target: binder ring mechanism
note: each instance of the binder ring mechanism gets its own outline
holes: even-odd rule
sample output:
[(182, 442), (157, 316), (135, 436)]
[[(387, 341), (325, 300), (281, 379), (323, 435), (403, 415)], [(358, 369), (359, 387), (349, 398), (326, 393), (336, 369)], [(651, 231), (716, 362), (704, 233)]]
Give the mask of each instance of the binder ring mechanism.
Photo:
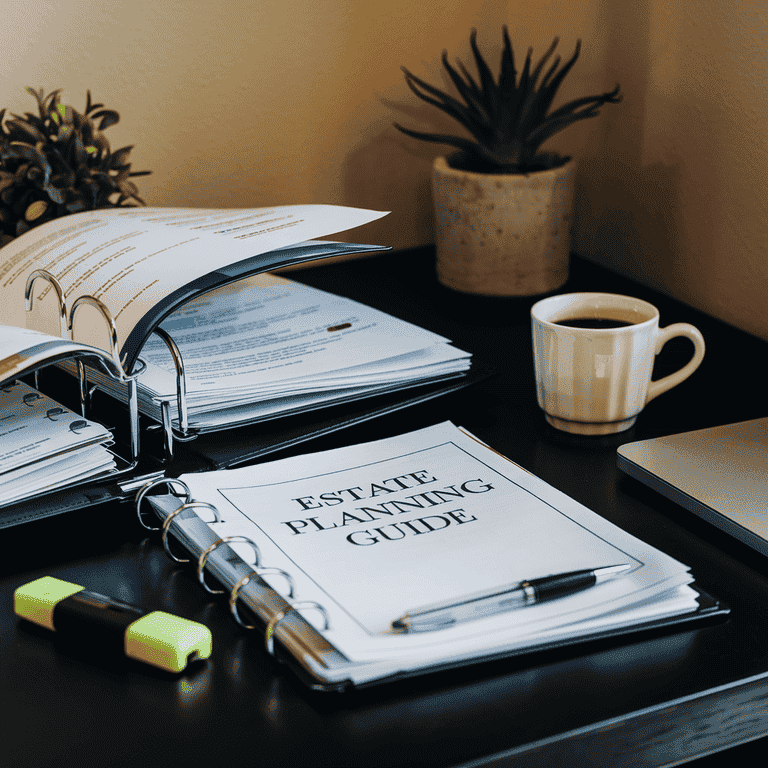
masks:
[(178, 479), (161, 477), (153, 480), (141, 487), (136, 496), (135, 503), (135, 509), (140, 524), (146, 529), (152, 531), (160, 531), (162, 526), (151, 526), (146, 523), (142, 514), (141, 505), (146, 495), (151, 489), (164, 484), (172, 491), (174, 485), (180, 486), (184, 493), (184, 503), (191, 501), (191, 492), (186, 483)]
[(176, 398), (179, 428), (175, 431), (170, 413), (170, 403), (167, 399), (159, 400), (162, 422), (159, 426), (163, 429), (165, 452), (168, 460), (173, 459), (174, 447), (174, 440), (182, 442), (193, 440), (198, 436), (189, 431), (186, 386), (186, 378), (183, 358), (179, 349), (172, 337), (163, 328), (158, 326), (152, 332), (163, 341), (171, 355), (176, 371), (176, 381), (177, 393)]
[(244, 622), (238, 610), (237, 606), (240, 590), (247, 585), (254, 576), (258, 577), (271, 574), (280, 575), (287, 581), (289, 587), (288, 598), (293, 599), (295, 591), (293, 580), (289, 573), (279, 568), (267, 567), (259, 569), (259, 571), (253, 570), (237, 582), (230, 593), (229, 600), (229, 608), (235, 620), (245, 629), (254, 629), (257, 627)]
[(265, 633), (265, 643), (266, 649), (270, 655), (275, 656), (274, 649), (274, 637), (276, 629), (280, 622), (284, 620), (289, 613), (311, 608), (318, 610), (323, 617), (324, 621), (323, 631), (328, 630), (330, 625), (328, 615), (326, 610), (321, 604), (314, 601), (299, 601), (289, 604), (285, 609), (278, 611), (269, 621)]
[[(136, 380), (146, 367), (146, 362), (137, 360), (132, 373), (127, 373), (120, 358), (116, 323), (110, 311), (102, 301), (92, 295), (82, 295), (77, 298), (68, 313), (64, 291), (58, 279), (47, 270), (39, 269), (30, 273), (27, 279), (25, 289), (25, 305), (27, 313), (33, 308), (33, 285), (39, 279), (43, 279), (52, 287), (57, 296), (61, 337), (74, 341), (74, 316), (80, 307), (87, 304), (96, 309), (103, 317), (109, 334), (109, 350), (105, 351), (93, 346), (93, 354), (114, 378), (128, 386), (128, 405), (130, 424), (130, 443), (131, 459), (135, 464), (139, 459), (138, 393)], [(88, 397), (86, 372), (82, 360), (76, 359), (80, 389), (80, 400), (81, 414), (86, 417)]]
[(75, 314), (80, 307), (87, 304), (95, 308), (103, 317), (109, 333), (110, 342), (107, 354), (111, 363), (108, 367), (111, 373), (118, 376), (122, 382), (133, 380), (146, 367), (142, 361), (136, 361), (141, 370), (135, 370), (131, 373), (126, 372), (119, 355), (119, 347), (116, 323), (107, 306), (99, 299), (90, 295), (82, 295), (78, 297), (68, 312), (64, 291), (58, 279), (51, 273), (43, 269), (38, 269), (30, 273), (27, 279), (25, 287), (25, 306), (27, 312), (31, 311), (33, 306), (33, 286), (38, 279), (42, 279), (49, 284), (56, 294), (58, 305), (60, 328), (60, 333), (63, 338), (74, 340), (73, 335)]
[[(168, 534), (173, 521), (179, 515), (196, 508), (205, 508), (213, 511), (214, 519), (210, 524), (222, 522), (216, 507), (208, 502), (191, 501), (191, 491), (184, 481), (173, 478), (156, 478), (146, 483), (137, 493), (135, 507), (140, 524), (149, 530), (161, 530), (163, 546), (169, 556), (178, 563), (190, 562), (189, 558), (177, 557), (169, 548)], [(205, 579), (205, 568), (210, 557), (220, 545), (238, 542), (247, 543), (253, 549), (254, 560), (248, 573), (237, 581), (229, 595), (229, 607), (234, 619), (245, 629), (257, 629), (254, 625), (247, 624), (240, 615), (237, 605), (241, 590), (246, 587), (254, 577), (258, 578), (269, 575), (278, 575), (286, 580), (288, 587), (287, 600), (293, 600), (295, 592), (294, 580), (289, 573), (277, 567), (260, 567), (261, 554), (257, 545), (248, 537), (241, 535), (232, 535), (217, 540), (203, 551), (197, 561), (197, 576), (202, 586), (211, 594), (222, 594), (227, 590), (211, 588)], [(184, 494), (184, 502), (167, 516), (160, 527), (150, 527), (143, 519), (141, 505), (149, 491), (163, 483), (173, 490), (173, 485), (179, 486)], [(293, 611), (299, 612), (305, 609), (314, 609), (320, 612), (324, 621), (324, 630), (329, 629), (330, 623), (326, 609), (321, 604), (314, 601), (285, 602), (286, 606), (272, 615), (266, 626), (265, 641), (267, 651), (274, 656), (274, 635), (279, 624)], [(239, 562), (249, 565), (233, 548), (232, 551)], [(232, 564), (235, 560), (228, 559)]]
[(250, 538), (240, 535), (233, 535), (219, 539), (203, 551), (198, 560), (197, 571), (198, 579), (203, 587), (211, 594), (223, 594), (225, 590), (211, 588), (205, 580), (205, 567), (209, 557), (220, 545), (232, 542), (243, 542), (249, 544), (253, 550), (255, 560), (254, 567), (258, 566), (261, 558), (259, 547)]
[(222, 522), (218, 510), (211, 504), (207, 502), (197, 501), (188, 501), (169, 514), (162, 524), (162, 533), (161, 537), (164, 549), (171, 559), (179, 563), (184, 563), (191, 562), (189, 558), (176, 557), (170, 549), (168, 537), (170, 526), (174, 519), (180, 514), (192, 509), (201, 508), (205, 508), (211, 510), (215, 516), (213, 522)]

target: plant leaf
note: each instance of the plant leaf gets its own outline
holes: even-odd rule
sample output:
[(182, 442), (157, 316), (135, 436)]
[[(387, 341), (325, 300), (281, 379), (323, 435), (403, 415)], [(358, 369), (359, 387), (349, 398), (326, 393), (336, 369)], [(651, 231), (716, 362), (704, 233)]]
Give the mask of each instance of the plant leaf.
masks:
[(472, 154), (476, 154), (477, 145), (469, 139), (448, 135), (425, 133), (408, 129), (395, 123), (394, 127), (406, 134), (412, 137), (429, 142), (446, 144), (454, 146)]
[(458, 101), (439, 89), (429, 85), (409, 72), (406, 68), (401, 67), (406, 75), (406, 81), (412, 92), (424, 101), (437, 107), (452, 117), (478, 138), (489, 139), (487, 121), (483, 121)]
[(475, 60), (480, 81), (480, 85), (486, 101), (488, 113), (491, 118), (498, 113), (499, 107), (499, 92), (490, 69), (481, 53), (477, 44), (477, 30), (473, 28), (470, 35), (470, 44)]
[(527, 138), (529, 144), (536, 147), (540, 146), (546, 140), (566, 127), (580, 120), (593, 117), (598, 114), (598, 108), (594, 107), (576, 113), (570, 114), (557, 118), (550, 118), (531, 132)]
[(131, 167), (127, 163), (132, 146), (127, 146), (113, 152), (109, 162), (109, 167), (115, 169), (127, 168)]
[(575, 113), (583, 107), (591, 108), (598, 107), (608, 103), (620, 103), (623, 97), (620, 91), (620, 86), (617, 84), (615, 88), (611, 91), (598, 96), (591, 96), (573, 100), (563, 105), (548, 116), (547, 120), (557, 119)]
[(9, 120), (7, 124), (10, 130), (9, 133), (11, 140), (23, 141), (30, 142), (34, 144), (38, 142), (46, 140), (46, 136), (35, 126), (21, 119)]
[(119, 122), (119, 114), (115, 110), (103, 109), (93, 113), (90, 117), (94, 120), (101, 117), (101, 121), (99, 124), (99, 130), (103, 131)]
[(517, 75), (514, 60), (514, 54), (508, 32), (508, 28), (504, 24), (503, 29), (504, 47), (503, 47), (498, 86), (502, 99), (508, 102), (510, 101), (510, 96), (514, 96), (517, 91), (517, 86), (516, 81)]
[[(536, 106), (538, 96), (537, 87), (538, 79), (545, 64), (554, 51), (560, 39), (556, 38), (541, 58), (533, 70), (529, 72), (526, 81), (526, 87), (523, 91), (521, 101), (518, 107), (516, 126), (515, 130), (518, 136), (524, 137), (536, 123), (539, 116), (539, 111)], [(529, 50), (529, 54), (526, 64), (530, 71), (530, 58), (533, 50)]]
[(48, 184), (45, 188), (45, 192), (47, 193), (49, 198), (55, 203), (60, 204), (64, 204), (66, 197), (65, 190), (55, 186), (52, 184)]
[(92, 143), (97, 149), (99, 157), (105, 159), (109, 157), (111, 153), (110, 145), (108, 140), (104, 134), (100, 133), (96, 133), (93, 138)]
[(66, 127), (73, 127), (74, 121), (74, 112), (71, 106), (59, 103), (56, 103), (56, 112), (62, 125)]
[[(557, 92), (561, 84), (575, 63), (579, 56), (581, 45), (581, 41), (577, 40), (576, 46), (574, 52), (569, 60), (564, 64), (560, 70), (556, 72), (557, 67), (553, 66), (547, 74), (542, 83), (538, 98), (536, 114), (534, 118), (534, 122), (540, 122), (545, 119)], [(560, 63), (558, 58), (556, 63)]]
[(443, 51), (442, 62), (457, 90), (469, 108), (476, 111), (485, 113), (490, 118), (490, 114), (484, 101), (482, 93), (472, 78), (468, 77), (467, 81), (452, 67), (448, 60), (447, 52)]

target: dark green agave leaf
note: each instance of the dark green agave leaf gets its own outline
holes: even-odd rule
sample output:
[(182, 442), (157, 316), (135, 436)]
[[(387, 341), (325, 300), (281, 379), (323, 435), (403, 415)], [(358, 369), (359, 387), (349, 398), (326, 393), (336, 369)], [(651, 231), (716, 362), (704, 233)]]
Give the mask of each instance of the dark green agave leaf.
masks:
[(574, 52), (564, 64), (558, 55), (552, 60), (559, 41), (557, 37), (535, 65), (532, 60), (533, 50), (529, 49), (521, 70), (518, 75), (508, 29), (503, 26), (503, 48), (498, 79), (494, 75), (477, 43), (477, 29), (472, 29), (470, 36), (470, 45), (477, 75), (473, 76), (460, 60), (454, 66), (448, 60), (447, 51), (442, 53), (442, 63), (459, 97), (454, 97), (422, 80), (402, 66), (407, 85), (418, 98), (448, 114), (470, 134), (472, 138), (418, 131), (395, 124), (396, 128), (407, 135), (423, 141), (445, 144), (459, 149), (461, 167), (485, 173), (526, 173), (563, 163), (568, 159), (540, 151), (541, 145), (555, 134), (577, 121), (596, 116), (603, 105), (619, 103), (623, 99), (618, 85), (610, 92), (574, 100), (552, 112), (552, 105), (559, 88), (579, 57), (582, 42), (578, 40)]

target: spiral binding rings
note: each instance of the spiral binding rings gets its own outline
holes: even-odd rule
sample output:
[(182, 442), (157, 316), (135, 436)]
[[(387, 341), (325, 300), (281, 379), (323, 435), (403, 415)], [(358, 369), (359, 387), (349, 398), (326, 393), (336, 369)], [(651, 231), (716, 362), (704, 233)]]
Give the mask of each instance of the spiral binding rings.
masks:
[(205, 580), (205, 566), (208, 558), (213, 551), (222, 544), (237, 541), (247, 543), (252, 547), (255, 557), (254, 566), (258, 566), (261, 558), (260, 550), (257, 546), (250, 538), (240, 535), (234, 535), (219, 539), (202, 552), (198, 560), (197, 571), (198, 579), (203, 587), (211, 594), (223, 594), (225, 590), (211, 588)]
[[(282, 576), (286, 580), (289, 589), (287, 597), (284, 601), (286, 606), (272, 615), (267, 621), (264, 638), (266, 650), (270, 655), (275, 656), (274, 637), (279, 624), (292, 612), (300, 613), (303, 609), (314, 609), (320, 612), (324, 620), (323, 632), (330, 628), (329, 616), (324, 606), (317, 602), (310, 600), (291, 602), (295, 594), (294, 581), (288, 572), (276, 567), (260, 567), (261, 554), (257, 545), (248, 537), (241, 535), (232, 535), (219, 539), (202, 551), (197, 561), (197, 573), (199, 581), (208, 592), (214, 594), (226, 593), (226, 589), (215, 589), (209, 586), (205, 579), (205, 570), (207, 562), (211, 555), (219, 546), (233, 542), (248, 543), (253, 549), (255, 560), (249, 572), (237, 581), (229, 595), (229, 609), (236, 622), (245, 629), (254, 629), (258, 627), (246, 623), (240, 614), (237, 606), (241, 590), (247, 586), (252, 579), (271, 574)], [(192, 559), (178, 557), (170, 550), (168, 536), (172, 522), (180, 513), (193, 508), (208, 508), (214, 513), (214, 520), (206, 525), (222, 522), (216, 507), (208, 502), (190, 501), (190, 490), (183, 481), (172, 478), (158, 478), (145, 484), (139, 491), (136, 498), (136, 511), (143, 526), (151, 530), (157, 530), (148, 526), (141, 517), (141, 504), (149, 490), (164, 483), (171, 489), (174, 482), (184, 489), (186, 501), (165, 518), (160, 529), (163, 546), (169, 556), (178, 563), (189, 563)], [(233, 551), (242, 565), (248, 565), (238, 553)], [(272, 589), (268, 583), (267, 588)]]
[(141, 510), (141, 504), (148, 491), (157, 486), (163, 484), (167, 484), (172, 491), (171, 485), (175, 484), (181, 486), (185, 494), (184, 503), (191, 501), (191, 492), (187, 484), (180, 480), (172, 478), (166, 478), (162, 477), (153, 480), (141, 487), (136, 496), (135, 501), (135, 508), (139, 522), (146, 529), (152, 531), (157, 531), (161, 530), (161, 526), (154, 527), (147, 525), (144, 521)]
[(294, 595), (294, 583), (292, 578), (289, 573), (279, 568), (270, 567), (261, 569), (258, 572), (253, 570), (237, 582), (230, 593), (229, 602), (229, 608), (235, 620), (245, 629), (255, 629), (256, 627), (248, 624), (243, 621), (237, 608), (237, 601), (239, 597), (239, 591), (248, 584), (251, 578), (271, 574), (281, 575), (285, 578), (289, 586), (288, 598), (292, 599)]
[(180, 558), (175, 556), (170, 550), (168, 540), (168, 536), (170, 525), (174, 518), (184, 510), (194, 508), (207, 508), (213, 511), (215, 517), (213, 522), (221, 522), (218, 511), (215, 506), (206, 502), (192, 501), (183, 504), (169, 515), (162, 524), (162, 540), (163, 546), (167, 554), (175, 561), (179, 563), (185, 563), (190, 562), (190, 558)]
[(321, 604), (314, 601), (299, 601), (288, 605), (286, 609), (278, 611), (269, 621), (265, 633), (265, 644), (267, 652), (274, 657), (274, 634), (278, 624), (292, 611), (299, 611), (306, 608), (314, 608), (320, 611), (324, 619), (324, 624), (323, 631), (329, 630), (329, 619), (326, 610)]

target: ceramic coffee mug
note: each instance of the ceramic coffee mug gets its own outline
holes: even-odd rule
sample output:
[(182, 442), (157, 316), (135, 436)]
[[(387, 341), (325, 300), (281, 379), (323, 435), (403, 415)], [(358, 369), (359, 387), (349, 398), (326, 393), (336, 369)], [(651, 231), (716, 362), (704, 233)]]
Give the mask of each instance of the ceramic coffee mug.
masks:
[[(646, 403), (689, 377), (701, 363), (705, 350), (704, 338), (695, 327), (687, 323), (678, 323), (659, 329), (659, 312), (652, 304), (632, 297), (602, 293), (574, 293), (549, 297), (536, 303), (531, 310), (534, 360), (538, 403), (545, 413), (547, 421), (555, 427), (568, 432), (589, 435), (603, 435), (622, 431), (631, 427)], [(655, 381), (651, 380), (654, 359), (666, 342), (677, 336), (686, 336), (695, 346), (693, 358), (677, 372)]]

